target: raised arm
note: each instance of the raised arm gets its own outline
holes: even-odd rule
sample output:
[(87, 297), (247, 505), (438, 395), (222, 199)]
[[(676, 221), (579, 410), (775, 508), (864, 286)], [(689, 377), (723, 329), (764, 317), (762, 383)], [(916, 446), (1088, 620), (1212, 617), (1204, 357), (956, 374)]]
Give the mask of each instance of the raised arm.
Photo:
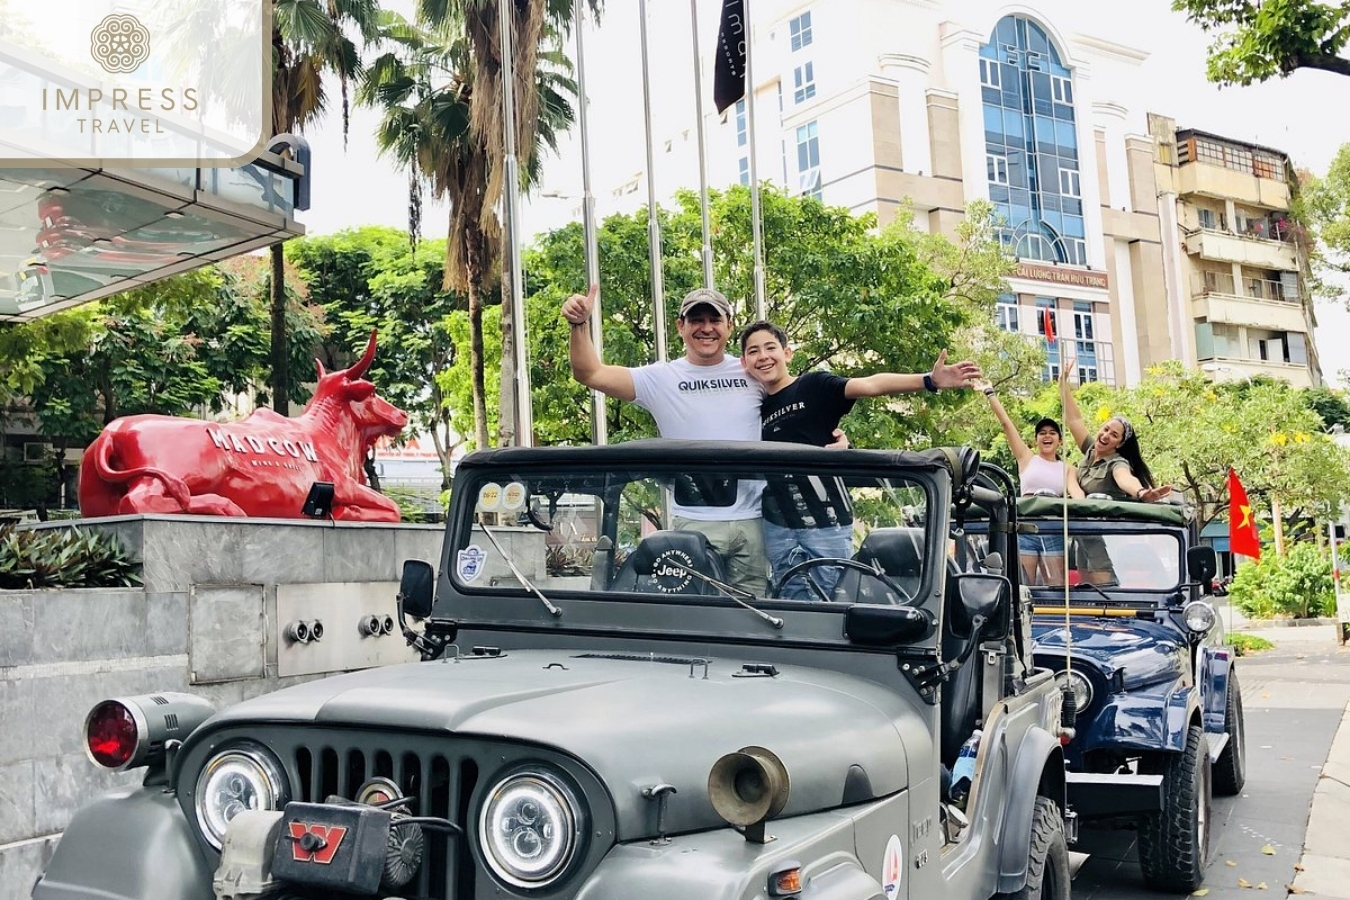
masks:
[(1006, 439), (1014, 457), (1020, 469), (1032, 455), (1032, 451), (1022, 438), (1015, 424), (1007, 413), (992, 386), (987, 386), (983, 391), (994, 414), (1002, 427)]
[(963, 388), (968, 387), (975, 380), (982, 378), (982, 373), (977, 364), (967, 361), (949, 365), (945, 363), (947, 352), (942, 350), (930, 373), (878, 373), (868, 376), (849, 379), (845, 387), (845, 396), (852, 399), (918, 392), (928, 389), (925, 380), (931, 378), (934, 390)]
[(569, 347), (569, 359), (573, 377), (586, 386), (623, 401), (633, 401), (637, 395), (631, 371), (625, 367), (603, 364), (591, 338), (590, 318), (599, 290), (598, 284), (591, 284), (587, 295), (574, 294), (563, 303), (560, 313), (570, 324)]
[(1143, 502), (1152, 502), (1170, 495), (1173, 488), (1169, 485), (1162, 485), (1147, 489), (1127, 465), (1117, 465), (1112, 467), (1111, 472), (1114, 481), (1119, 489), (1133, 499)]
[(1059, 377), (1060, 391), (1066, 426), (1068, 427), (1076, 445), (1079, 449), (1085, 452), (1090, 435), (1080, 409), (1074, 397), (1069, 383), (1068, 374), (1072, 367), (1075, 357), (1063, 357)]

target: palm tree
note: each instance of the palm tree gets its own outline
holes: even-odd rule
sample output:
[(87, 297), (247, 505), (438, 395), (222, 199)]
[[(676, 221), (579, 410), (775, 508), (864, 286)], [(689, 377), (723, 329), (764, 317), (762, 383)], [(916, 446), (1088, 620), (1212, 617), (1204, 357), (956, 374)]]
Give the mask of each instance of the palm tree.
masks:
[[(415, 25), (390, 12), (381, 16), (380, 32), (389, 49), (372, 62), (358, 91), (358, 100), (384, 110), (376, 138), (383, 153), (388, 153), (410, 175), (410, 226), (416, 236), (424, 188), (436, 199), (449, 199), (450, 217), (446, 254), (445, 287), (468, 298), (475, 445), (480, 449), (488, 447), (482, 331), (483, 290), (500, 257), (501, 227), (495, 208), (503, 187), (500, 166), (494, 173), (492, 153), (502, 147), (501, 118), (484, 126), (474, 116), (482, 91), (471, 40), (462, 21), (441, 19), (440, 24)], [(540, 145), (556, 148), (557, 137), (574, 120), (570, 99), (576, 89), (567, 73), (571, 67), (557, 45), (558, 34), (547, 28), (533, 43), (533, 78), (525, 92), (530, 102), (520, 104), (532, 112), (531, 128), (522, 134), (522, 182), (529, 184), (537, 174)]]
[[(272, 134), (295, 133), (319, 118), (328, 106), (323, 80), (325, 74), (337, 75), (341, 88), (344, 144), (349, 120), (348, 86), (361, 72), (360, 53), (347, 32), (357, 33), (366, 44), (375, 38), (378, 8), (375, 0), (273, 0), (272, 54), (273, 58), (272, 103)], [(287, 372), (286, 308), (283, 243), (271, 246), (271, 339), (273, 408), (284, 415), (288, 410), (290, 387)]]

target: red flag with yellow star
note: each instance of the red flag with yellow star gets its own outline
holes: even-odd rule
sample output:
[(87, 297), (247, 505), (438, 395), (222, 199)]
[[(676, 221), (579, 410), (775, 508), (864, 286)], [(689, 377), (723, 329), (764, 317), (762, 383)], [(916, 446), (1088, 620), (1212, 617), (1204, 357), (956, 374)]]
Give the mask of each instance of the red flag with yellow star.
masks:
[(1257, 528), (1252, 508), (1248, 500), (1246, 492), (1234, 470), (1230, 468), (1228, 474), (1228, 485), (1230, 497), (1229, 548), (1232, 553), (1259, 559), (1261, 550)]

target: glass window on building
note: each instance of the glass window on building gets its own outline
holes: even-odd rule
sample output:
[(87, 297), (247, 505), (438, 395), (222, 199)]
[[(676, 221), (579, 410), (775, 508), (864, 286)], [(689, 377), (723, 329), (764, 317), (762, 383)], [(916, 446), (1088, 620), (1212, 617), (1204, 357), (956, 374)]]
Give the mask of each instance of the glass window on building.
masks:
[(737, 146), (740, 147), (746, 146), (748, 139), (748, 122), (745, 98), (742, 98), (735, 103), (735, 121)]
[(812, 43), (812, 27), (810, 11), (806, 11), (790, 20), (789, 27), (791, 46), (792, 51), (798, 51)]
[[(1006, 16), (998, 22), (987, 43), (978, 50), (987, 157), (1006, 159), (1008, 193), (991, 189), (990, 200), (1007, 223), (1000, 239), (1018, 258), (1085, 266), (1087, 261), (1073, 75), (1041, 26), (1023, 16)], [(995, 165), (991, 162), (990, 186), (1005, 183), (995, 177)]]
[(820, 157), (817, 121), (812, 121), (796, 129), (798, 159), (799, 189), (801, 194), (821, 199)]
[(738, 161), (738, 173), (739, 183), (744, 186), (748, 186), (750, 182), (749, 161), (749, 157), (740, 157)]
[(1073, 313), (1073, 336), (1075, 343), (1075, 353), (1077, 361), (1077, 375), (1080, 383), (1099, 381), (1098, 362), (1098, 347), (1095, 335), (1094, 315), (1091, 302), (1075, 301)]
[(1012, 333), (1020, 332), (1017, 299), (1014, 294), (1002, 294), (998, 297), (996, 308), (997, 326), (1002, 330)]
[(794, 84), (794, 102), (799, 104), (815, 96), (816, 92), (814, 77), (813, 63), (808, 61), (802, 65), (794, 68), (793, 76)]

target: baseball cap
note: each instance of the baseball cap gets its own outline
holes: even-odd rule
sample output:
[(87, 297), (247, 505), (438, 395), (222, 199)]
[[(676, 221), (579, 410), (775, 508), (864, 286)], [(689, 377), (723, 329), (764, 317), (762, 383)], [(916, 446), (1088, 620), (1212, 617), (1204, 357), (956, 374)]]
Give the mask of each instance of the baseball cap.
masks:
[(1033, 433), (1038, 433), (1043, 428), (1047, 426), (1054, 429), (1054, 431), (1062, 437), (1062, 430), (1058, 422), (1051, 418), (1047, 417), (1042, 417), (1036, 424)]
[(689, 292), (681, 302), (678, 315), (682, 319), (695, 307), (701, 305), (709, 305), (725, 318), (730, 319), (732, 315), (732, 310), (728, 300), (721, 292), (710, 288), (698, 288)]

